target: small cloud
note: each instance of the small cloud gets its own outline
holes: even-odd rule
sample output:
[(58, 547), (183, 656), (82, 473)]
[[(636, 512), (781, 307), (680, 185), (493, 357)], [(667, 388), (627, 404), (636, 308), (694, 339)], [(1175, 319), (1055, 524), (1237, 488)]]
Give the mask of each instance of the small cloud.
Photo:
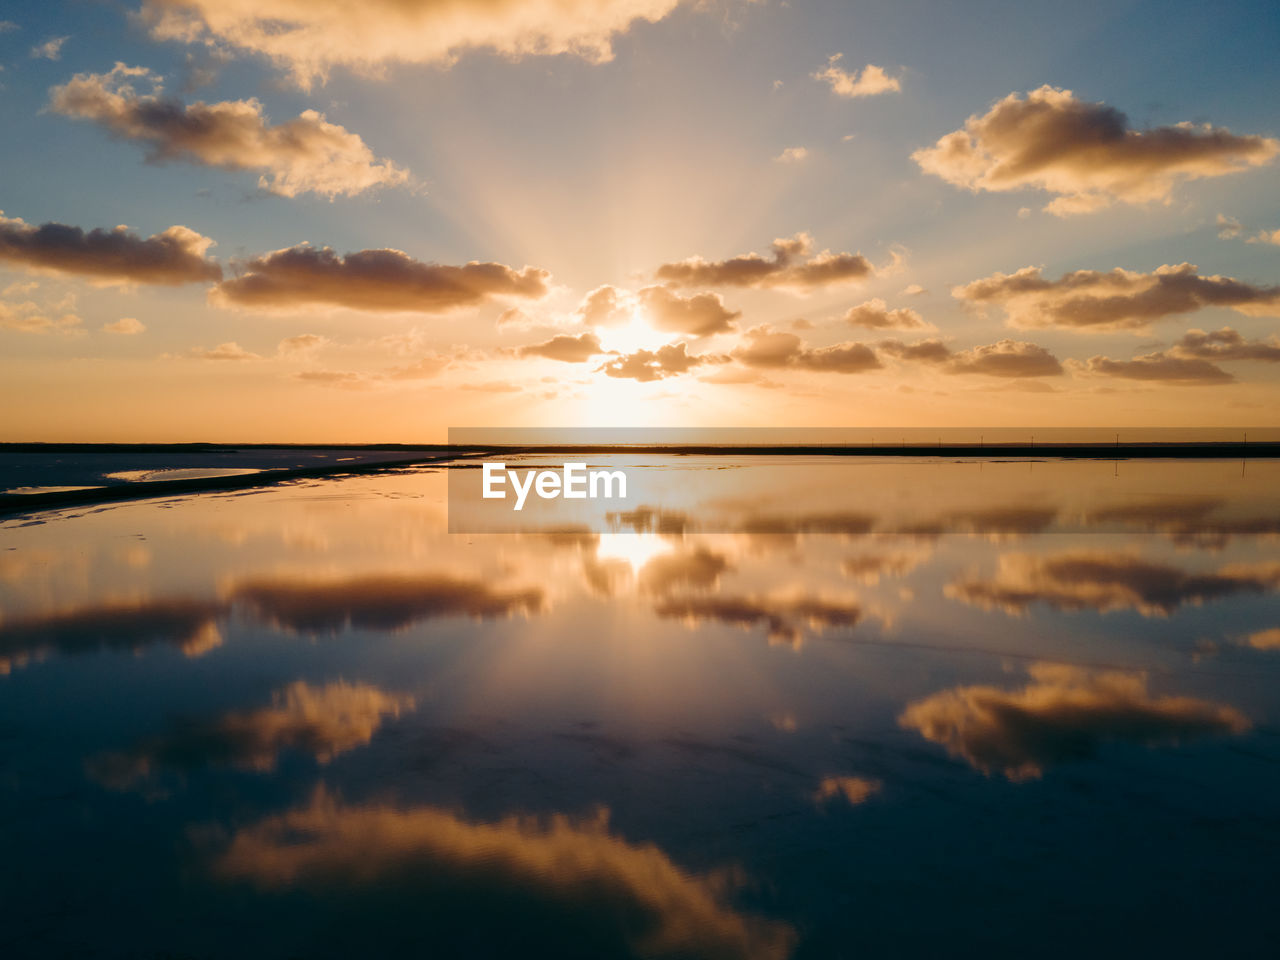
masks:
[(901, 291), (902, 295), (916, 297), (924, 294), (928, 291), (919, 284), (910, 284)]
[(859, 282), (874, 274), (876, 270), (865, 256), (846, 252), (836, 253), (826, 250), (813, 254), (813, 237), (801, 231), (791, 237), (775, 239), (770, 247), (772, 256), (768, 258), (754, 252), (739, 255), (723, 261), (708, 261), (698, 256), (660, 265), (655, 274), (656, 279), (674, 286), (729, 286), (788, 289), (794, 292), (805, 292), (836, 285)]
[(1239, 236), (1242, 231), (1242, 226), (1239, 220), (1222, 214), (1218, 214), (1216, 220), (1218, 228), (1218, 237), (1221, 239), (1231, 239)]
[(135, 318), (129, 317), (124, 317), (114, 322), (105, 324), (101, 328), (103, 332), (121, 335), (136, 335), (146, 331), (145, 325)]
[(915, 310), (904, 308), (889, 310), (884, 300), (876, 298), (850, 308), (843, 317), (844, 322), (852, 326), (874, 329), (917, 329), (929, 327)]
[(282, 356), (299, 356), (312, 354), (317, 350), (331, 342), (327, 337), (314, 334), (302, 334), (282, 339), (277, 346), (277, 353)]
[(1017, 216), (1020, 219), (1028, 219), (1031, 215), (1032, 212), (1030, 208), (1025, 206), (1018, 209)]
[(51, 37), (43, 43), (33, 47), (30, 52), (30, 57), (34, 59), (46, 59), (52, 61), (56, 61), (60, 59), (62, 47), (70, 36)]
[(813, 79), (826, 82), (835, 94), (844, 98), (858, 98), (902, 90), (899, 79), (888, 76), (884, 69), (876, 65), (868, 64), (859, 72), (849, 73), (838, 65), (843, 55), (838, 53), (829, 58), (826, 68), (813, 74)]
[(162, 359), (194, 359), (214, 361), (234, 361), (261, 360), (260, 356), (244, 349), (237, 342), (225, 342), (212, 349), (201, 347), (192, 348), (185, 354), (164, 354)]
[(1264, 230), (1260, 232), (1246, 241), (1248, 243), (1262, 243), (1274, 245), (1280, 245), (1280, 229), (1269, 232)]
[(814, 802), (820, 805), (825, 804), (834, 799), (839, 798), (849, 805), (853, 806), (863, 803), (883, 787), (880, 781), (863, 777), (849, 776), (823, 778), (813, 796)]
[(433, 378), (437, 376), (453, 362), (451, 357), (435, 354), (423, 357), (414, 363), (406, 366), (393, 367), (388, 370), (386, 375), (389, 379), (402, 380), (420, 380)]
[(775, 162), (790, 164), (804, 161), (808, 156), (808, 149), (802, 146), (785, 148), (779, 155), (774, 158)]

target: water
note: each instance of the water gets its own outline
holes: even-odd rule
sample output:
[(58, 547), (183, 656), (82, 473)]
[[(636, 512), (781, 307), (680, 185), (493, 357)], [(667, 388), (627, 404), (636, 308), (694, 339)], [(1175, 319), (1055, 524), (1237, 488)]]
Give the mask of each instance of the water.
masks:
[(538, 514), (507, 533), (449, 533), (448, 469), (431, 469), (61, 511), (0, 522), (0, 847), (6, 956), (347, 958), (352, 956), (815, 958), (992, 952), (1043, 955), (1263, 955), (1278, 939), (1273, 871), (1279, 850), (1280, 464), (1269, 462), (950, 462), (764, 458), (723, 463), (652, 456), (633, 459), (652, 510), (565, 524)]

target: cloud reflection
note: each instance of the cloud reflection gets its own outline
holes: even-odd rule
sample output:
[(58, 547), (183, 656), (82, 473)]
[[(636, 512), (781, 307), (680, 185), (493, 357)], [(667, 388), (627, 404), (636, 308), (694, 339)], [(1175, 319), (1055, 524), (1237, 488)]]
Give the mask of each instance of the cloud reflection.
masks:
[[(788, 926), (738, 912), (728, 900), (744, 878), (730, 871), (694, 875), (683, 870), (653, 844), (634, 844), (610, 831), (607, 810), (590, 819), (511, 817), (492, 823), (470, 821), (453, 812), (426, 805), (404, 809), (380, 804), (348, 805), (320, 790), (303, 806), (239, 829), (211, 865), (215, 876), (227, 881), (243, 881), (272, 892), (296, 888), (340, 899), (344, 906), (357, 905), (363, 893), (374, 899), (394, 890), (418, 917), (432, 905), (433, 940), (456, 938), (474, 945), (478, 935), (503, 940), (507, 932), (475, 916), (475, 903), (498, 904), (510, 915), (529, 917), (539, 941), (550, 955), (593, 956), (634, 955), (658, 958), (697, 957), (706, 960), (779, 960), (790, 955), (794, 934)], [(459, 905), (456, 911), (442, 908), (441, 903)]]
[(1114, 741), (1150, 746), (1177, 744), (1197, 737), (1241, 733), (1251, 726), (1243, 714), (1228, 706), (1187, 697), (1149, 695), (1145, 674), (1116, 671), (1092, 671), (1068, 665), (1037, 662), (1028, 669), (1033, 681), (1018, 691), (983, 685), (954, 687), (910, 704), (898, 719), (902, 727), (915, 730), (987, 775), (997, 770), (1011, 781), (1039, 778), (1049, 765), (1091, 758), (1103, 742)]

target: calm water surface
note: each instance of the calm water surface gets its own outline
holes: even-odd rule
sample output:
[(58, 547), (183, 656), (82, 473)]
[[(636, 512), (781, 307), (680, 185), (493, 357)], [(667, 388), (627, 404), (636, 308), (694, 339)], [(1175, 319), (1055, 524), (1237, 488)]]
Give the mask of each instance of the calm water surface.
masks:
[(648, 500), (609, 519), (533, 514), (512, 532), (449, 534), (448, 471), (436, 469), (55, 513), (0, 522), (0, 954), (11, 957), (295, 958), (458, 957), (854, 958), (926, 955), (1266, 956), (1280, 940), (1275, 872), (1280, 856), (1280, 464), (1209, 461), (976, 463), (761, 459), (757, 462), (646, 458), (628, 460)]

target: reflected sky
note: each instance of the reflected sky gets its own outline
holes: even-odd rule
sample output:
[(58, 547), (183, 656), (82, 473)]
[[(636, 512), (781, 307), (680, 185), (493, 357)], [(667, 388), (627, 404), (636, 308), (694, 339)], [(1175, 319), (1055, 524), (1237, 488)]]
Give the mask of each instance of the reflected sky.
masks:
[[(10, 922), (4, 933), (19, 955), (346, 957), (357, 955), (806, 958), (944, 951), (959, 938), (1004, 953), (1039, 942), (1064, 903), (1092, 918), (1078, 930), (1056, 931), (1046, 954), (1214, 950), (1225, 928), (1244, 953), (1274, 940), (1269, 853), (1280, 853), (1272, 806), (1279, 783), (1280, 555), (1275, 537), (1280, 466), (1221, 462), (811, 463), (804, 469), (773, 461), (713, 471), (702, 461), (646, 459), (654, 499), (594, 526), (532, 517), (517, 533), (449, 533), (448, 471), (433, 469), (47, 513), (0, 523), (0, 801)], [(121, 906), (151, 903), (145, 923)]]

